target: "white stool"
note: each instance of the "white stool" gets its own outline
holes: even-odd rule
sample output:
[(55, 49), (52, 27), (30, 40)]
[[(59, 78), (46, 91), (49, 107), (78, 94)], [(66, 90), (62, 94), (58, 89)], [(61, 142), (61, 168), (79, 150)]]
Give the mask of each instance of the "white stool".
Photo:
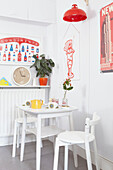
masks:
[(85, 130), (84, 132), (80, 131), (68, 131), (60, 133), (56, 139), (55, 150), (54, 161), (53, 170), (57, 170), (58, 164), (59, 147), (62, 146), (66, 147), (65, 148), (65, 157), (64, 166), (64, 170), (68, 170), (68, 147), (69, 145), (80, 144), (85, 144), (86, 154), (88, 169), (88, 170), (92, 170), (91, 158), (90, 153), (89, 143), (92, 142), (93, 142), (94, 146), (94, 150), (95, 158), (96, 169), (99, 170), (98, 164), (98, 160), (96, 144), (95, 137), (95, 126), (98, 122), (100, 120), (99, 115), (98, 117), (96, 113), (93, 114), (93, 118), (91, 121), (88, 117), (87, 119), (86, 117)]
[[(17, 143), (17, 148), (19, 148), (20, 136), (20, 128), (22, 127), (23, 123), (23, 118), (21, 116), (23, 115), (20, 115), (20, 112), (18, 107), (16, 107), (16, 113), (18, 118), (16, 118), (14, 126), (14, 131), (13, 146), (12, 153), (12, 157), (15, 157), (16, 155), (16, 145)], [(27, 125), (33, 125), (31, 124), (35, 125), (36, 119), (35, 117), (28, 117), (27, 121)]]

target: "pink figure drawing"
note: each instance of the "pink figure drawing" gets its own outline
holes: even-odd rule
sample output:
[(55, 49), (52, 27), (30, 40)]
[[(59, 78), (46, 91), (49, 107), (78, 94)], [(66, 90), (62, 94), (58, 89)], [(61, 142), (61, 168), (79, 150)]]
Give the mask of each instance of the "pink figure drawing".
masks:
[(75, 51), (72, 46), (72, 39), (68, 40), (65, 44), (64, 51), (66, 52), (67, 60), (68, 74), (68, 78), (71, 79), (74, 77), (74, 73), (72, 72), (73, 60), (73, 55), (75, 52)]

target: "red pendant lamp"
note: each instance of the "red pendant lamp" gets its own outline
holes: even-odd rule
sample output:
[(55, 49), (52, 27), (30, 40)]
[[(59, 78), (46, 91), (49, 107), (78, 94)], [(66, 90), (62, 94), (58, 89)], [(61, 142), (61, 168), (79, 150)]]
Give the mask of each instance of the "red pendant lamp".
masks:
[(73, 4), (71, 9), (65, 12), (63, 19), (64, 20), (68, 22), (77, 22), (82, 21), (87, 19), (87, 15), (86, 14), (82, 9), (78, 9), (77, 5), (75, 4)]

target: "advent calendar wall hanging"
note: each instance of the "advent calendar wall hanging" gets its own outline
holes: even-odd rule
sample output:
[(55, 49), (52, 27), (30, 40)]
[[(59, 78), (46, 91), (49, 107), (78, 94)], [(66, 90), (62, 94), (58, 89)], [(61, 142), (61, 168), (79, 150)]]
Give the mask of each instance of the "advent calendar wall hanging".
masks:
[(63, 68), (62, 66), (63, 70), (64, 77), (68, 78), (72, 80), (79, 80), (80, 76), (79, 65), (79, 49), (80, 51), (79, 42), (79, 32), (73, 24), (70, 24), (66, 29), (63, 39)]
[(0, 63), (3, 64), (19, 64), (23, 65), (32, 64), (34, 61), (33, 54), (36, 54), (38, 58), (39, 56), (39, 42), (29, 39), (21, 37), (6, 37), (8, 38), (4, 38), (0, 39)]
[(102, 8), (100, 12), (100, 48), (101, 46), (100, 53), (100, 66), (101, 66), (100, 68), (102, 72), (110, 72), (112, 71), (113, 73), (113, 3), (110, 4)]
[(72, 70), (73, 70), (73, 58), (75, 51), (73, 48), (73, 41), (74, 40), (70, 39), (65, 42), (64, 51), (66, 52), (67, 60), (67, 65), (68, 71), (67, 75), (69, 79), (70, 79), (74, 78), (74, 74)]

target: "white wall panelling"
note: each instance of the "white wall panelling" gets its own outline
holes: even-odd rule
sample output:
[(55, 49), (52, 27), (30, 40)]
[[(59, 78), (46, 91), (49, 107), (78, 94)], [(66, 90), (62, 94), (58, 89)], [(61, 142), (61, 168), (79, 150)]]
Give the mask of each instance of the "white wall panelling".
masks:
[(51, 23), (55, 22), (56, 18), (56, 10), (55, 1), (51, 0), (33, 0), (21, 0), (17, 1), (13, 0), (7, 0), (5, 1), (1, 1), (0, 10), (0, 16), (3, 16), (13, 18), (25, 20), (28, 20), (40, 22)]
[(91, 112), (96, 111), (100, 114), (101, 120), (97, 132), (97, 141), (99, 154), (103, 157), (113, 162), (113, 152), (111, 151), (113, 147), (113, 132), (112, 134), (113, 128), (113, 104), (112, 100), (113, 92), (113, 73), (100, 73), (100, 22), (100, 10), (105, 6), (113, 2), (112, 0), (107, 0), (109, 1), (103, 0), (98, 3), (98, 0), (97, 0), (90, 3), (89, 17), (90, 17), (89, 21), (90, 33), (90, 47), (89, 45), (90, 53), (90, 78), (89, 76), (90, 83), (89, 96), (90, 94), (89, 111)]
[[(1, 24), (0, 31), (0, 38), (5, 37), (15, 36), (26, 37), (24, 38), (28, 37), (32, 39), (38, 40), (36, 41), (40, 40), (40, 54), (44, 52), (45, 50), (44, 51), (46, 44), (47, 40), (46, 39), (46, 26), (41, 26), (36, 24), (26, 23), (19, 20), (20, 21), (16, 20), (15, 21), (8, 19), (0, 18), (0, 26)], [(12, 77), (12, 73), (14, 68), (18, 66), (16, 65), (0, 65), (0, 78), (2, 78), (4, 76), (12, 84), (13, 84)], [(30, 70), (31, 72), (32, 78), (34, 77), (36, 76), (35, 68), (31, 68)], [(28, 84), (30, 85), (32, 84), (32, 80), (31, 78), (31, 82)], [(38, 78), (37, 80), (37, 86), (38, 84)], [(28, 66), (27, 66), (25, 67), (30, 67)]]
[(54, 23), (56, 19), (56, 6), (55, 1), (51, 0), (29, 0), (29, 20), (43, 22), (50, 23)]
[(5, 1), (1, 1), (0, 10), (0, 16), (10, 17), (15, 18), (23, 19), (27, 19), (28, 15), (27, 17), (28, 13), (27, 15), (28, 9), (28, 1), (26, 0), (22, 1), (24, 0), (14, 1), (16, 0), (7, 0)]
[[(75, 129), (82, 129), (84, 122), (86, 116), (93, 113), (93, 111), (97, 111), (101, 118), (101, 122), (97, 128), (97, 141), (98, 151), (101, 156), (109, 160), (113, 161), (113, 153), (110, 148), (113, 148), (113, 111), (112, 97), (113, 91), (113, 77), (112, 73), (101, 74), (100, 71), (100, 42), (99, 33), (100, 29), (99, 24), (99, 15), (100, 9), (106, 5), (111, 3), (113, 0), (107, 0), (100, 1), (96, 0), (89, 1), (88, 11), (84, 0), (78, 1), (79, 0), (72, 1), (74, 0), (56, 0), (57, 16), (57, 23), (47, 26), (42, 26), (36, 23), (30, 22), (33, 21), (54, 22), (55, 13), (53, 15), (54, 9), (55, 1), (47, 0), (44, 5), (44, 0), (39, 2), (39, 0), (34, 0), (34, 7), (33, 5), (33, 1), (28, 0), (27, 3), (18, 1), (21, 4), (28, 5), (31, 4), (31, 6), (28, 13), (25, 9), (23, 16), (24, 20), (26, 17), (26, 11), (27, 13), (27, 19), (29, 18), (31, 21), (29, 22), (23, 22), (19, 20), (11, 20), (7, 18), (0, 18), (0, 33), (12, 33), (26, 36), (27, 35), (36, 37), (41, 35), (42, 41), (42, 51), (46, 52), (49, 56), (55, 60), (56, 67), (53, 70), (52, 82), (51, 97), (55, 97), (59, 98), (61, 103), (64, 93), (62, 87), (62, 82), (64, 78), (62, 75), (62, 46), (61, 47), (62, 37), (66, 28), (71, 23), (64, 22), (62, 18), (65, 11), (69, 9), (73, 3), (77, 3), (79, 7), (86, 10), (88, 14), (88, 20), (81, 23), (74, 23), (74, 26), (79, 30), (80, 34), (80, 81), (73, 81), (72, 83), (74, 87), (73, 91), (68, 92), (67, 97), (70, 104), (77, 106), (79, 110), (74, 117)], [(8, 5), (8, 1), (2, 1), (0, 8), (0, 16), (10, 16), (6, 8), (2, 8), (7, 5)], [(60, 122), (62, 126), (66, 126), (66, 121), (64, 125), (62, 121)], [(0, 66), (0, 73), (3, 72), (3, 68)], [(6, 72), (11, 69), (8, 66)], [(3, 117), (0, 112), (0, 120)], [(10, 3), (14, 1), (9, 1)], [(6, 10), (4, 15), (4, 10)]]
[(43, 100), (45, 104), (45, 89), (4, 89), (0, 90), (0, 137), (4, 137), (8, 136), (13, 135), (13, 133), (14, 121), (16, 117), (16, 113), (15, 106), (17, 105), (21, 105), (27, 101), (31, 101), (33, 99), (43, 99)]
[[(38, 96), (38, 91), (45, 91), (40, 98), (42, 98), (44, 97), (45, 102), (48, 102), (49, 88), (45, 89), (41, 89), (39, 90), (31, 88), (32, 82), (32, 79), (28, 86), (31, 87), (28, 89), (26, 89), (26, 87), (22, 89), (16, 88), (18, 89), (4, 89), (0, 90), (0, 145), (4, 145), (11, 144), (12, 142), (12, 137), (8, 136), (13, 134), (13, 125), (15, 117), (15, 104), (16, 104), (23, 101), (27, 98), (31, 97), (31, 99), (39, 97)], [(45, 49), (47, 42), (47, 25), (45, 25), (38, 23), (38, 24), (35, 22), (27, 22), (17, 19), (13, 19), (6, 17), (0, 17), (0, 26), (1, 24), (0, 31), (0, 37), (1, 39), (2, 35), (7, 37), (12, 35), (13, 36), (31, 37), (31, 39), (34, 38), (39, 37), (40, 41), (41, 50), (40, 53), (45, 53)], [(11, 65), (0, 65), (0, 78), (4, 77), (3, 76), (14, 85), (14, 84), (12, 80), (12, 72), (14, 67), (18, 67), (17, 66)], [(36, 73), (34, 68), (33, 68), (31, 69), (30, 69), (32, 77), (32, 78), (36, 76)], [(37, 80), (37, 86), (38, 84), (38, 78)], [(5, 3), (7, 4), (7, 0)], [(19, 96), (17, 99), (17, 95)]]
[[(57, 21), (56, 25), (57, 29), (57, 59), (59, 66), (59, 71), (56, 77), (58, 77), (58, 82), (59, 86), (58, 91), (55, 91), (56, 96), (58, 93), (61, 100), (63, 96), (62, 84), (61, 81), (63, 80), (62, 69), (62, 57), (61, 48), (63, 48), (61, 44), (62, 38), (63, 32), (64, 34), (66, 28), (70, 23), (62, 21), (63, 16), (64, 12), (70, 8), (73, 3), (77, 3), (79, 7), (86, 10), (89, 18), (85, 21), (80, 23), (73, 23), (75, 27), (79, 30), (80, 34), (80, 81), (71, 82), (74, 86), (73, 92), (68, 92), (68, 96), (69, 104), (75, 105), (79, 108), (79, 112), (74, 116), (75, 125), (75, 129), (82, 129), (84, 121), (86, 116), (89, 116), (95, 111), (100, 115), (101, 119), (99, 126), (97, 128), (97, 137), (96, 135), (97, 140), (98, 152), (101, 157), (110, 160), (113, 164), (113, 152), (111, 151), (113, 147), (113, 106), (112, 102), (113, 88), (113, 73), (100, 73), (100, 39), (99, 35), (100, 29), (99, 17), (101, 8), (113, 2), (111, 0), (107, 0), (100, 1), (96, 0), (89, 1), (89, 5), (87, 8), (84, 1), (70, 0), (71, 1), (65, 0), (57, 0)], [(53, 85), (51, 90), (54, 90)], [(55, 88), (55, 82), (53, 82), (54, 86)], [(63, 122), (61, 122), (61, 123), (63, 127)]]

